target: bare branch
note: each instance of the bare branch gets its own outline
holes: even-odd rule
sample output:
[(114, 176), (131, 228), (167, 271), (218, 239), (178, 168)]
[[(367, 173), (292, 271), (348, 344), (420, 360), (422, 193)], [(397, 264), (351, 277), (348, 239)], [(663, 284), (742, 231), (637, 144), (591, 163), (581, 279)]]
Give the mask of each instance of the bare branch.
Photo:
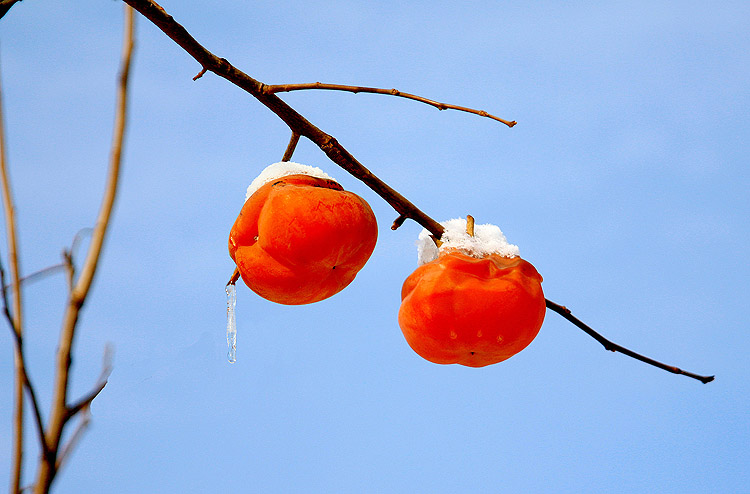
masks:
[(66, 444), (61, 450), (56, 461), (55, 470), (59, 471), (77, 444), (90, 423), (91, 412), (90, 411), (91, 403), (105, 387), (112, 370), (112, 349), (110, 345), (106, 345), (104, 352), (102, 370), (96, 384), (93, 389), (76, 403), (68, 407), (68, 419), (72, 419), (75, 415), (80, 414), (81, 418), (75, 430)]
[(0, 0), (0, 18), (2, 18), (13, 6), (16, 2), (20, 1), (22, 0)]
[(83, 409), (89, 407), (91, 403), (100, 393), (108, 383), (108, 379), (112, 370), (112, 357), (113, 351), (111, 346), (107, 345), (104, 351), (102, 369), (101, 373), (95, 385), (92, 390), (81, 398), (75, 403), (67, 407), (67, 412), (68, 418), (71, 418)]
[[(25, 388), (32, 405), (32, 410), (36, 425), (41, 449), (45, 456), (50, 452), (45, 438), (45, 434), (41, 411), (36, 395), (35, 388), (31, 382), (26, 366), (23, 349), (23, 335), (15, 328), (15, 319), (11, 316), (8, 306), (7, 286), (5, 282), (5, 271), (0, 261), (0, 282), (3, 304), (3, 311), (5, 316), (9, 322), (14, 340), (16, 354), (20, 356), (18, 363), (17, 370), (21, 385), (21, 392)], [(23, 426), (22, 420), (19, 425), (16, 421), (16, 426)], [(17, 479), (19, 484), (21, 479)], [(22, 394), (19, 399), (23, 398)]]
[(54, 454), (42, 461), (35, 486), (35, 493), (47, 493), (56, 474), (57, 454), (64, 428), (69, 417), (67, 403), (67, 395), (72, 348), (80, 310), (85, 302), (95, 274), (106, 234), (117, 190), (127, 114), (128, 84), (134, 41), (134, 18), (132, 9), (125, 7), (125, 26), (123, 39), (122, 56), (118, 84), (115, 122), (107, 182), (100, 210), (92, 236), (87, 255), (80, 274), (71, 291), (63, 322), (56, 360), (56, 370), (49, 428), (47, 432), (47, 443)]
[(715, 376), (703, 376), (688, 372), (674, 366), (667, 365), (639, 354), (612, 342), (605, 338), (574, 316), (568, 308), (555, 303), (545, 298), (547, 308), (557, 313), (576, 326), (603, 345), (605, 349), (614, 352), (618, 352), (640, 361), (667, 371), (675, 374), (684, 375), (700, 381), (705, 384), (714, 380)]
[[(353, 157), (334, 137), (324, 132), (306, 119), (274, 94), (273, 85), (269, 91), (268, 86), (251, 77), (233, 66), (225, 59), (218, 57), (206, 49), (196, 40), (160, 6), (151, 0), (122, 0), (147, 18), (196, 60), (202, 67), (201, 75), (206, 71), (210, 71), (234, 84), (249, 93), (285, 122), (293, 132), (310, 139), (314, 143), (335, 163), (364, 183), (391, 205), (399, 214), (392, 228), (396, 229), (407, 219), (412, 219), (429, 231), (436, 244), (440, 246), (440, 238), (444, 230), (442, 226), (373, 174)], [(603, 338), (574, 317), (563, 307), (547, 300), (547, 307), (560, 314), (571, 322), (591, 335), (597, 334), (599, 342), (607, 342), (609, 348), (655, 366), (653, 361), (612, 343)], [(708, 382), (713, 378), (692, 375), (676, 368), (658, 364), (667, 370)], [(233, 283), (237, 278), (235, 273), (228, 284)]]
[[(5, 308), (12, 326), (16, 340), (20, 341), (23, 332), (22, 309), (22, 296), (21, 292), (15, 218), (15, 209), (7, 167), (3, 111), (2, 106), (2, 90), (0, 86), (0, 178), (2, 182), (2, 189), (6, 228), (9, 260), (13, 290), (13, 313), (11, 318), (7, 302)], [(24, 378), (22, 346), (17, 344), (15, 348), (14, 413), (14, 429), (12, 479), (11, 492), (19, 492), (22, 474), (23, 454), (23, 414), (24, 404), (23, 400)], [(14, 4), (12, 2), (3, 7), (0, 17)], [(3, 293), (5, 291), (3, 281)]]
[(11, 285), (6, 283), (6, 277), (5, 270), (2, 264), (2, 262), (0, 259), (0, 284), (3, 302), (3, 311), (5, 316), (8, 321), (10, 327), (14, 337), (18, 337), (18, 332), (15, 326), (15, 321), (10, 311), (9, 306), (7, 290)]
[[(29, 282), (33, 282), (56, 273), (64, 270), (66, 264), (62, 263), (57, 263), (59, 264), (52, 265), (20, 278), (19, 282), (20, 282), (22, 286), (29, 283)], [(11, 287), (11, 284), (6, 285), (6, 289)]]
[(62, 253), (63, 259), (63, 265), (65, 269), (69, 290), (71, 292), (73, 291), (74, 287), (76, 271), (74, 258), (78, 245), (85, 234), (90, 234), (89, 235), (93, 234), (94, 229), (90, 228), (83, 228), (77, 232), (73, 239), (70, 250), (64, 249)]
[(7, 237), (9, 262), (12, 280), (13, 294), (13, 321), (15, 333), (22, 334), (22, 297), (20, 289), (20, 274), (18, 254), (18, 242), (16, 233), (15, 210), (7, 164), (7, 156), (4, 133), (4, 121), (2, 103), (2, 89), (0, 86), (0, 178), (2, 185), (3, 204), (4, 208)]
[(293, 154), (299, 140), (300, 136), (299, 134), (293, 131), (288, 145), (282, 158), (281, 162), (287, 162), (291, 160)]
[(64, 249), (62, 253), (63, 261), (63, 265), (65, 270), (69, 293), (73, 291), (75, 276), (75, 265), (74, 265), (72, 252), (66, 249)]
[(91, 417), (90, 408), (90, 403), (81, 410), (81, 418), (75, 430), (67, 442), (62, 448), (55, 463), (55, 470), (59, 472), (82, 437), (84, 433), (90, 424)]
[(370, 93), (396, 96), (421, 102), (432, 106), (440, 110), (450, 109), (470, 113), (495, 120), (504, 124), (511, 128), (518, 123), (515, 121), (509, 121), (488, 113), (488, 112), (460, 106), (443, 103), (432, 100), (413, 94), (402, 92), (396, 89), (390, 89), (359, 86), (353, 86), (316, 82), (312, 83), (271, 85), (264, 86), (264, 91), (270, 94), (303, 90), (312, 90), (312, 89), (341, 91), (356, 93)]

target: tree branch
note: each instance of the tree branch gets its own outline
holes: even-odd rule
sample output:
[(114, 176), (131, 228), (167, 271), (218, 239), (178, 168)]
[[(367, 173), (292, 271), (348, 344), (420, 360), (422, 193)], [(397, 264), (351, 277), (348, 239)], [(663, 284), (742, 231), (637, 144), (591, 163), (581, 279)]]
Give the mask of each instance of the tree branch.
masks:
[(20, 1), (22, 0), (0, 0), (0, 18), (2, 18), (13, 6), (16, 2)]
[(674, 366), (667, 365), (639, 354), (612, 342), (595, 331), (590, 327), (575, 317), (567, 307), (557, 304), (545, 298), (546, 307), (560, 315), (603, 345), (606, 350), (614, 352), (618, 352), (635, 359), (675, 374), (683, 375), (700, 381), (705, 384), (714, 380), (715, 376), (703, 376), (688, 372)]
[(70, 456), (76, 445), (77, 445), (90, 423), (90, 419), (91, 415), (90, 410), (90, 404), (81, 410), (81, 418), (79, 423), (67, 442), (62, 448), (57, 458), (55, 465), (55, 471), (59, 472)]
[[(65, 267), (65, 263), (57, 263), (59, 264), (52, 265), (20, 278), (19, 281), (22, 286), (26, 284), (56, 273), (56, 272), (63, 271)], [(5, 288), (9, 288), (13, 285), (9, 284)]]
[(101, 373), (94, 388), (86, 395), (80, 399), (74, 404), (67, 407), (68, 420), (80, 413), (82, 418), (76, 429), (68, 441), (62, 449), (56, 461), (55, 470), (59, 471), (77, 444), (90, 423), (90, 409), (92, 401), (97, 397), (107, 384), (109, 376), (112, 370), (112, 349), (108, 344), (105, 348)]
[[(36, 392), (26, 368), (25, 359), (23, 349), (23, 334), (15, 328), (16, 321), (11, 315), (8, 304), (7, 286), (5, 282), (5, 271), (0, 261), (0, 290), (2, 294), (3, 307), (3, 311), (11, 329), (15, 344), (14, 346), (16, 355), (20, 356), (17, 368), (17, 376), (20, 380), (21, 392), (21, 396), (17, 398), (23, 400), (23, 389), (25, 388), (32, 406), (32, 412), (34, 417), (40, 443), (40, 448), (44, 456), (49, 455), (49, 448), (46, 442), (44, 427), (39, 402), (36, 396)], [(12, 492), (20, 492), (20, 486), (21, 478), (13, 478), (12, 488)], [(14, 423), (14, 434), (16, 427), (20, 427), (23, 431), (23, 420), (18, 421), (16, 416)]]
[(77, 232), (73, 239), (72, 244), (70, 249), (63, 249), (62, 255), (63, 259), (63, 264), (66, 274), (69, 291), (72, 292), (74, 287), (76, 271), (74, 259), (77, 248), (78, 245), (85, 234), (92, 235), (94, 230), (93, 228), (83, 228)]
[[(396, 229), (407, 219), (412, 219), (429, 231), (438, 242), (444, 230), (442, 226), (373, 174), (353, 157), (335, 138), (316, 127), (273, 93), (274, 86), (268, 86), (258, 81), (231, 65), (226, 59), (220, 58), (210, 52), (194, 39), (183, 26), (178, 23), (160, 6), (152, 0), (122, 0), (147, 18), (190, 55), (201, 65), (202, 69), (197, 78), (209, 71), (227, 80), (249, 93), (286, 123), (292, 131), (311, 140), (336, 164), (363, 182), (393, 207), (399, 214), (392, 227)], [(593, 330), (575, 318), (563, 307), (547, 301), (547, 307), (563, 316), (577, 326), (593, 336)], [(611, 348), (652, 365), (656, 362), (610, 342), (599, 335), (600, 342), (607, 341)], [(672, 372), (676, 370), (685, 375), (694, 376), (675, 368), (660, 364), (656, 366)], [(238, 280), (236, 271), (228, 285)], [(708, 383), (712, 379), (704, 378)]]
[(107, 183), (100, 210), (92, 236), (87, 255), (80, 274), (71, 291), (64, 317), (56, 361), (56, 370), (49, 428), (47, 432), (47, 443), (54, 454), (42, 461), (37, 477), (35, 493), (47, 493), (56, 474), (57, 455), (63, 431), (69, 417), (67, 402), (67, 394), (71, 361), (71, 354), (79, 313), (86, 299), (95, 275), (106, 234), (117, 190), (127, 115), (128, 84), (134, 40), (134, 18), (132, 9), (125, 7), (125, 24), (120, 71), (118, 81), (116, 112)]
[[(18, 244), (16, 234), (15, 209), (7, 166), (3, 111), (2, 104), (2, 88), (0, 85), (0, 178), (2, 182), (2, 191), (7, 237), (8, 252), (13, 291), (13, 313), (11, 318), (6, 302), (6, 309), (17, 341), (21, 341), (23, 331), (22, 308), (22, 297), (20, 283), (18, 252)], [(12, 480), (11, 492), (19, 493), (22, 474), (23, 454), (23, 414), (24, 404), (23, 400), (24, 376), (22, 346), (17, 344), (15, 348), (14, 361), (15, 369), (14, 392), (14, 429)], [(6, 2), (0, 17), (14, 4)]]
[(266, 93), (273, 94), (281, 92), (288, 92), (313, 89), (342, 91), (356, 93), (367, 93), (389, 95), (410, 99), (430, 105), (440, 110), (450, 109), (470, 113), (495, 120), (504, 124), (511, 128), (518, 123), (515, 121), (509, 121), (488, 113), (487, 111), (443, 103), (432, 100), (413, 94), (402, 92), (394, 88), (390, 89), (359, 86), (353, 86), (316, 82), (312, 83), (270, 85), (263, 86)]
[(73, 404), (67, 406), (67, 412), (68, 418), (71, 418), (84, 408), (89, 407), (92, 401), (98, 396), (108, 383), (108, 379), (112, 370), (112, 348), (108, 344), (105, 348), (103, 358), (102, 370), (93, 389)]

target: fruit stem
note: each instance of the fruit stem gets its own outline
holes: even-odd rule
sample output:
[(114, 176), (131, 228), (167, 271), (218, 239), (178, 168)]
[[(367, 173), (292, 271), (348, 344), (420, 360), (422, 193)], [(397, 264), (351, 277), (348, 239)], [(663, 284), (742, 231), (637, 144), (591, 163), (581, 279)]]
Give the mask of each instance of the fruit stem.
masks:
[(475, 221), (472, 215), (467, 215), (466, 227), (466, 231), (468, 235), (473, 237), (475, 233), (474, 234), (474, 229)]
[(239, 278), (240, 277), (240, 273), (238, 268), (236, 267), (229, 281), (226, 286), (233, 285), (234, 285)]
[(284, 162), (288, 162), (290, 161), (298, 143), (300, 136), (299, 132), (293, 131), (289, 142), (281, 161)]

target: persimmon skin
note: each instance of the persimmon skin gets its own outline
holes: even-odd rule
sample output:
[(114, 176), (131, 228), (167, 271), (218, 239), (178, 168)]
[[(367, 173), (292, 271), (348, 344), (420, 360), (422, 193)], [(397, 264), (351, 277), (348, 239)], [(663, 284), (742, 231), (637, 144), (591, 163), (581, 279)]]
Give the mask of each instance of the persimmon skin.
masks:
[(503, 361), (523, 350), (537, 335), (544, 319), (546, 308), (541, 286), (542, 278), (532, 265), (519, 257), (510, 258), (492, 254), (482, 258), (475, 258), (457, 251), (448, 251), (440, 254), (438, 258), (417, 268), (406, 280), (402, 289), (402, 303), (398, 315), (399, 324), (408, 343), (415, 352), (427, 360), (439, 364), (459, 364), (471, 367), (481, 367)]
[(312, 303), (331, 297), (350, 284), (373, 252), (377, 239), (377, 225), (375, 217), (368, 203), (356, 194), (346, 191), (335, 181), (304, 175), (288, 175), (264, 184), (248, 198), (231, 230), (229, 238), (229, 253), (237, 265), (242, 279), (249, 288), (262, 297), (281, 304), (296, 305)]

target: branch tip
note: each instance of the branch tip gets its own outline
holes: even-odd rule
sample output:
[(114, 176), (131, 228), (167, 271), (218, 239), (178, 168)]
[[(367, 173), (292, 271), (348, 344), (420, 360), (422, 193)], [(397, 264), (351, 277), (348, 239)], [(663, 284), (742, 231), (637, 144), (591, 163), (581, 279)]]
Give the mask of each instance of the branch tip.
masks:
[(401, 226), (402, 226), (404, 222), (408, 219), (408, 215), (402, 214), (396, 218), (391, 226), (391, 230), (395, 231), (396, 230)]
[(195, 81), (202, 77), (207, 71), (208, 69), (204, 67), (203, 67), (201, 71), (191, 79), (194, 81)]
[(568, 308), (551, 301), (545, 298), (546, 307), (551, 310), (559, 314), (564, 318), (596, 340), (608, 351), (617, 352), (658, 368), (675, 374), (687, 376), (700, 381), (705, 384), (714, 380), (714, 376), (703, 376), (685, 371), (677, 367), (668, 365), (637, 353), (610, 341), (594, 330), (572, 314)]

